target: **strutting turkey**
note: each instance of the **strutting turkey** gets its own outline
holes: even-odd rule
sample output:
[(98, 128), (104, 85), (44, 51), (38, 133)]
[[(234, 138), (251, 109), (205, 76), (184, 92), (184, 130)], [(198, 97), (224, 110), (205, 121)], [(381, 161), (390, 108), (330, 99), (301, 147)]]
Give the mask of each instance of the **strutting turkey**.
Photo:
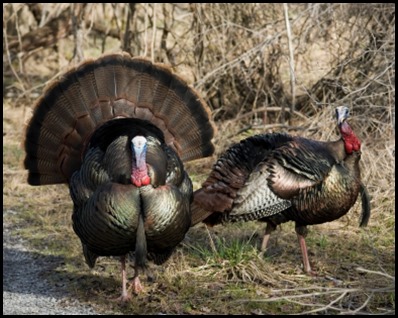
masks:
[(212, 139), (214, 132), (209, 108), (196, 92), (166, 66), (152, 63), (144, 58), (132, 57), (126, 53), (105, 55), (95, 60), (86, 61), (69, 71), (48, 87), (38, 101), (32, 118), (27, 127), (25, 144), (26, 156), (24, 163), (29, 172), (28, 183), (34, 185), (68, 183), (73, 204), (73, 228), (81, 241), (86, 262), (93, 268), (98, 256), (120, 256), (122, 268), (122, 302), (130, 298), (126, 285), (127, 281), (125, 263), (126, 255), (130, 252), (135, 253), (135, 271), (132, 287), (138, 294), (142, 289), (138, 274), (145, 269), (148, 259), (160, 265), (167, 260), (176, 246), (182, 241), (191, 224), (192, 183), (184, 169), (183, 162), (211, 155), (214, 150)]
[(271, 232), (275, 230), (277, 225), (289, 221), (295, 221), (298, 239), (302, 254), (305, 273), (313, 273), (309, 262), (305, 240), (307, 225), (318, 224), (335, 220), (346, 214), (356, 201), (360, 192), (362, 203), (362, 212), (360, 226), (366, 226), (370, 217), (370, 200), (366, 189), (361, 181), (359, 163), (361, 154), (360, 149), (360, 142), (347, 121), (349, 110), (345, 105), (336, 108), (337, 125), (342, 138), (332, 142), (322, 142), (280, 133), (263, 134), (250, 137), (230, 147), (218, 160), (201, 188), (194, 192), (194, 201), (192, 205), (192, 226), (202, 221), (210, 226), (221, 223), (254, 220), (265, 221), (267, 225), (261, 247), (265, 251)]

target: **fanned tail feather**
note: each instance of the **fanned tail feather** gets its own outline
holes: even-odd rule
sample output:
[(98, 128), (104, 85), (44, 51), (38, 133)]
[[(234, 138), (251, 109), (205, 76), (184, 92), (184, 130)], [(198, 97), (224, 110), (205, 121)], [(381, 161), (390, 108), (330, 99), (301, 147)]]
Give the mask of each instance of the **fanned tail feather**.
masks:
[(94, 131), (110, 120), (120, 118), (132, 118), (144, 120), (158, 128), (164, 136), (165, 142), (175, 150), (183, 161), (191, 160), (211, 155), (215, 149), (212, 143), (214, 128), (210, 121), (210, 110), (194, 89), (187, 84), (167, 67), (161, 64), (154, 64), (145, 58), (131, 57), (126, 53), (105, 55), (95, 60), (88, 60), (67, 72), (58, 80), (51, 83), (46, 89), (36, 105), (32, 119), (28, 124), (25, 143), (26, 156), (24, 164), (29, 171), (28, 183), (38, 185), (69, 182), (71, 175), (80, 167), (83, 153)]

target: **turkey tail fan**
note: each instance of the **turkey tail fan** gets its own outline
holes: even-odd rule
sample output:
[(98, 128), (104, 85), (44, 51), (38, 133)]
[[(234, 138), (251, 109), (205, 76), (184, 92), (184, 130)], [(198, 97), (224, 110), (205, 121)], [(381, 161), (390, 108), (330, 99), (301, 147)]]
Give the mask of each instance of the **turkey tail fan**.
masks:
[(370, 205), (370, 197), (367, 190), (365, 186), (361, 183), (360, 186), (360, 193), (362, 205), (362, 210), (360, 222), (360, 227), (366, 227), (370, 218), (371, 214)]
[(147, 121), (161, 130), (164, 136), (165, 142), (175, 150), (183, 161), (187, 161), (211, 155), (215, 149), (211, 141), (215, 129), (210, 122), (210, 110), (194, 89), (163, 64), (154, 64), (144, 58), (131, 56), (126, 53), (105, 55), (95, 60), (88, 60), (67, 72), (58, 80), (51, 83), (36, 104), (32, 118), (27, 127), (25, 144), (26, 156), (24, 163), (29, 172), (28, 181), (31, 185), (66, 183), (81, 164), (83, 152), (95, 130), (108, 121), (118, 118), (135, 118)]

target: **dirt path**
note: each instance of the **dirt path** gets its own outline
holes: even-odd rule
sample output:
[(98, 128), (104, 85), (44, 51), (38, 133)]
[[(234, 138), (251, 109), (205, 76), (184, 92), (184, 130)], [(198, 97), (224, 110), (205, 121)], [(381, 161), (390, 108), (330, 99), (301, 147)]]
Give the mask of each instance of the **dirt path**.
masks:
[(13, 225), (9, 222), (9, 216), (17, 212), (9, 209), (3, 210), (3, 315), (25, 315), (29, 314), (38, 315), (100, 315), (91, 306), (80, 304), (77, 300), (73, 300), (68, 293), (66, 284), (61, 283), (56, 286), (46, 280), (47, 273), (59, 264), (59, 259), (55, 257), (41, 255), (35, 251), (29, 250), (28, 244), (20, 238), (12, 236)]

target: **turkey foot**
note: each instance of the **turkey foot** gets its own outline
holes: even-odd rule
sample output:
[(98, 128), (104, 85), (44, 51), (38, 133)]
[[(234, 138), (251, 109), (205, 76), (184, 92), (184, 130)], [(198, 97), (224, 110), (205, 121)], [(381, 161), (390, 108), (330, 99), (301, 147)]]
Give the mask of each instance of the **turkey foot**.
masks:
[(138, 294), (144, 290), (143, 286), (141, 284), (140, 280), (138, 276), (135, 276), (133, 279), (129, 288), (130, 289), (132, 288), (134, 293), (137, 294)]
[(125, 294), (123, 294), (119, 297), (115, 299), (113, 299), (113, 301), (123, 303), (121, 304), (125, 304), (127, 303), (131, 300), (131, 296), (127, 293)]

